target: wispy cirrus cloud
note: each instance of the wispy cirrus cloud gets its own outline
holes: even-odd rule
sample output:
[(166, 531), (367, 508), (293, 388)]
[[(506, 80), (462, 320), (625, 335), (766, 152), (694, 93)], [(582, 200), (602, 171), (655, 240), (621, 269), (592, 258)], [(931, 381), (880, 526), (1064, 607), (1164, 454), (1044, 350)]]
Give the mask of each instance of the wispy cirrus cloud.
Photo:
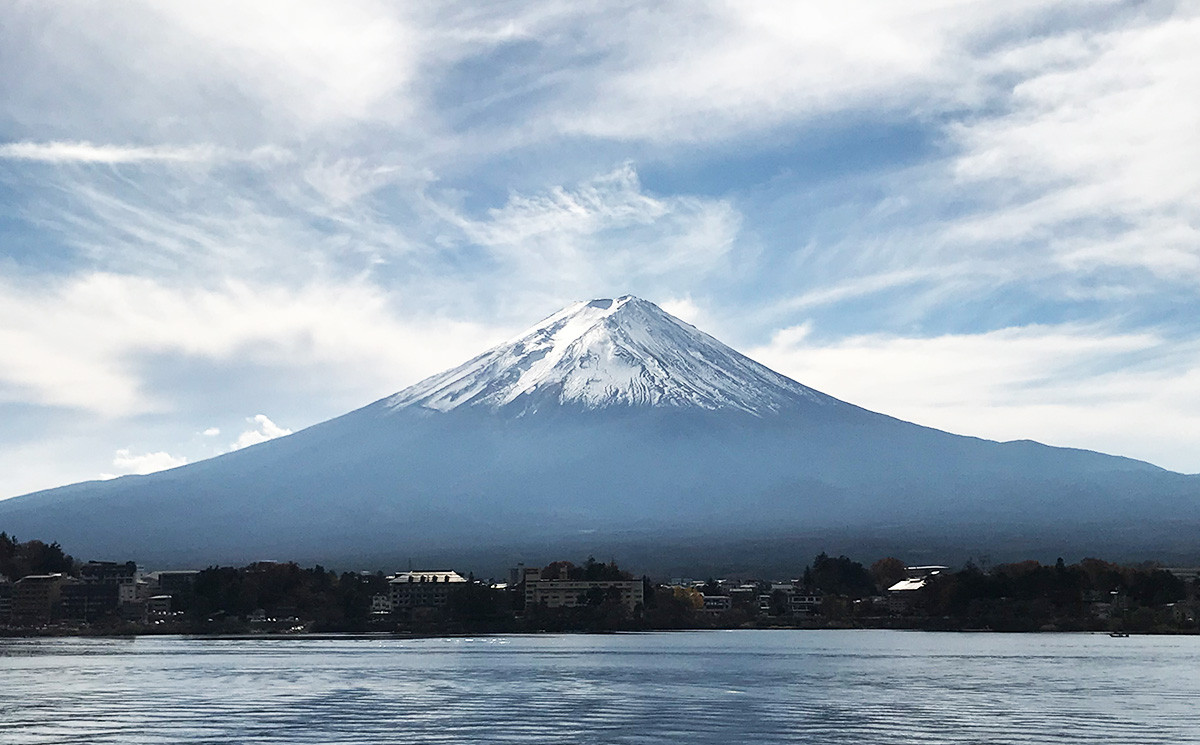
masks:
[[(403, 6), (367, 0), (243, 4), (224, 1), (201, 6), (20, 4), (7, 11), (0, 42), (0, 305), (0, 408), (77, 413), (97, 439), (70, 450), (3, 443), (0, 472), (23, 488), (113, 468), (85, 457), (128, 443), (194, 460), (217, 452), (207, 427), (239, 434), (245, 412), (267, 410), (296, 429), (328, 414), (329, 386), (348, 402), (383, 394), (463, 358), (572, 299), (629, 292), (661, 300), (726, 339), (776, 351), (779, 364), (819, 387), (830, 378), (786, 350), (794, 348), (839, 371), (832, 382), (860, 380), (849, 367), (952, 370), (911, 413), (923, 422), (942, 392), (961, 413), (944, 421), (961, 431), (1076, 442), (1060, 411), (1030, 397), (1030, 376), (1065, 377), (1053, 345), (1093, 362), (1072, 368), (1096, 410), (1071, 409), (1101, 432), (1105, 410), (1176, 464), (1187, 461), (1147, 423), (1167, 413), (1152, 370), (1183, 400), (1197, 327), (1187, 311), (1200, 301), (1197, 183), (1197, 8), (1181, 3), (927, 1), (890, 6), (852, 1), (818, 9), (780, 1), (584, 5), (561, 2)], [(893, 413), (908, 413), (904, 390), (870, 385), (865, 372), (860, 386), (831, 391)], [(1133, 355), (1147, 360), (1121, 389), (1126, 403), (1104, 394)], [(765, 342), (782, 329), (811, 328), (804, 342)], [(1020, 364), (980, 371), (966, 363), (989, 355)], [(265, 378), (296, 406), (261, 400)], [(1113, 345), (1095, 353), (1080, 340), (1093, 336)], [(1180, 421), (1178, 442), (1200, 442)], [(219, 392), (204, 380), (229, 375)]]
[(155, 163), (174, 164), (205, 164), (239, 162), (263, 164), (283, 162), (292, 159), (292, 154), (285, 149), (274, 146), (263, 146), (247, 151), (241, 151), (210, 145), (196, 145), (182, 146), (160, 145), (139, 146), (135, 145), (99, 144), (83, 141), (59, 141), (41, 142), (23, 141), (0, 144), (0, 160), (21, 161), (55, 164), (95, 164), (114, 165)]
[[(809, 325), (779, 330), (767, 344), (748, 350), (753, 358), (831, 395), (909, 421), (960, 433), (1001, 440), (1029, 439), (1034, 429), (1040, 441), (1141, 458), (1167, 468), (1189, 472), (1197, 471), (1188, 443), (1200, 436), (1200, 343), (1175, 339), (1152, 330), (1128, 332), (1107, 325), (1062, 324), (1009, 327), (976, 334), (947, 334), (929, 337), (871, 334), (835, 339), (817, 339)], [(1137, 425), (1152, 420), (1153, 427)]]
[(59, 142), (19, 142), (0, 145), (0, 159), (51, 163), (120, 164), (154, 162), (177, 163), (201, 163), (210, 162), (224, 155), (224, 150), (211, 146), (174, 147), (170, 146), (128, 146), (63, 141)]

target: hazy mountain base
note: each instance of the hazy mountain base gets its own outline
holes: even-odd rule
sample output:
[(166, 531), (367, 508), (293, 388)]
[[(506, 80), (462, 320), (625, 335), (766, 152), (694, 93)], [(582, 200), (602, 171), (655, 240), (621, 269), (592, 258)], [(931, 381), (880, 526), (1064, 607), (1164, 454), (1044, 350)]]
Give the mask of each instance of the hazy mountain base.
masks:
[(54, 535), (86, 555), (136, 560), (157, 566), (183, 566), (199, 561), (239, 562), (276, 556), (347, 566), (398, 565), (402, 561), (495, 568), (565, 554), (622, 555), (650, 571), (761, 571), (819, 551), (921, 557), (944, 563), (987, 554), (997, 561), (1100, 553), (1117, 559), (1196, 558), (1193, 538), (1200, 523), (1200, 481), (1128, 459), (1020, 442), (1003, 444), (939, 432), (852, 407), (800, 409), (764, 418), (738, 413), (624, 407), (594, 412), (566, 407), (534, 416), (502, 418), (475, 411), (393, 410), (382, 401), (295, 435), (168, 472), (71, 486), (0, 503), (0, 527), (18, 535)]

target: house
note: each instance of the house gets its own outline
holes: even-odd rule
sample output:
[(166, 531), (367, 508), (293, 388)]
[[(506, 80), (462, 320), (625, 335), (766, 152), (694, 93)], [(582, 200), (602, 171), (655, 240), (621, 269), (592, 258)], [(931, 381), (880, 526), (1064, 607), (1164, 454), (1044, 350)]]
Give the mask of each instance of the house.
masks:
[(821, 594), (817, 592), (803, 592), (797, 591), (788, 597), (788, 604), (789, 612), (794, 615), (811, 615), (819, 612), (822, 600)]
[(703, 595), (704, 602), (703, 611), (707, 613), (716, 614), (722, 613), (728, 611), (732, 608), (732, 602), (730, 597), (726, 595)]

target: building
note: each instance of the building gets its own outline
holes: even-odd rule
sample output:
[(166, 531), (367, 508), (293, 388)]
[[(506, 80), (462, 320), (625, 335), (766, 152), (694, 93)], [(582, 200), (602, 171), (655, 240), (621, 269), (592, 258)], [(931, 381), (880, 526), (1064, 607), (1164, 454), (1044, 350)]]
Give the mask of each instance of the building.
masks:
[(165, 570), (153, 573), (152, 577), (157, 583), (157, 594), (170, 595), (177, 598), (188, 597), (193, 593), (199, 570)]
[(149, 597), (146, 601), (146, 610), (148, 617), (158, 619), (166, 618), (172, 615), (173, 611), (173, 597), (168, 594), (162, 594)]
[(818, 593), (814, 592), (797, 592), (790, 595), (788, 599), (789, 612), (794, 615), (811, 615), (819, 612), (822, 600), (822, 596)]
[(741, 609), (752, 616), (757, 613), (760, 607), (758, 601), (759, 589), (757, 583), (744, 583), (738, 586), (729, 588), (728, 592), (732, 607)]
[(12, 602), (13, 584), (5, 577), (0, 577), (0, 624), (9, 624), (12, 613)]
[(703, 609), (705, 613), (717, 614), (729, 611), (732, 607), (731, 598), (726, 595), (703, 595)]
[(887, 588), (887, 606), (889, 611), (898, 613), (907, 611), (911, 609), (918, 594), (918, 591), (924, 588), (930, 578), (939, 575), (949, 568), (941, 565), (926, 565), (906, 567), (906, 578)]
[(115, 614), (118, 608), (119, 596), (119, 587), (114, 584), (68, 582), (61, 585), (59, 602), (63, 618), (86, 621), (93, 621), (102, 617)]
[(377, 594), (372, 596), (371, 603), (371, 611), (372, 615), (386, 615), (392, 612), (391, 594)]
[(139, 578), (139, 572), (135, 563), (131, 561), (122, 563), (105, 561), (91, 561), (80, 567), (80, 579), (85, 583), (117, 586), (131, 584), (135, 584)]
[(1195, 582), (1200, 579), (1200, 567), (1163, 567), (1162, 569), (1183, 581), (1189, 583)]
[(619, 600), (630, 612), (644, 603), (644, 588), (641, 580), (570, 580), (561, 574), (557, 579), (541, 579), (541, 569), (527, 568), (524, 574), (525, 608), (540, 605), (548, 608), (581, 606), (589, 604), (589, 595), (593, 596), (598, 591)]
[(29, 575), (20, 579), (13, 585), (12, 598), (12, 620), (14, 624), (27, 624), (48, 622), (56, 615), (61, 595), (61, 588), (70, 578), (61, 573), (39, 575)]
[(446, 603), (451, 587), (464, 584), (468, 581), (456, 572), (447, 570), (437, 571), (409, 571), (398, 574), (389, 581), (389, 593), (392, 612), (403, 612), (418, 608), (430, 608), (443, 607)]

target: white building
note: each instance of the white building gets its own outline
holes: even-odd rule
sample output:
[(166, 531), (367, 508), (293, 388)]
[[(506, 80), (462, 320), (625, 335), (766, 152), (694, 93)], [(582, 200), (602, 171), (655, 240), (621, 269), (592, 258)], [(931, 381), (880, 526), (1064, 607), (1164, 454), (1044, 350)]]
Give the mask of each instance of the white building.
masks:
[(443, 607), (452, 587), (466, 583), (467, 579), (453, 571), (445, 570), (435, 571), (411, 571), (398, 574), (389, 582), (389, 593), (392, 612), (402, 612), (416, 608)]

